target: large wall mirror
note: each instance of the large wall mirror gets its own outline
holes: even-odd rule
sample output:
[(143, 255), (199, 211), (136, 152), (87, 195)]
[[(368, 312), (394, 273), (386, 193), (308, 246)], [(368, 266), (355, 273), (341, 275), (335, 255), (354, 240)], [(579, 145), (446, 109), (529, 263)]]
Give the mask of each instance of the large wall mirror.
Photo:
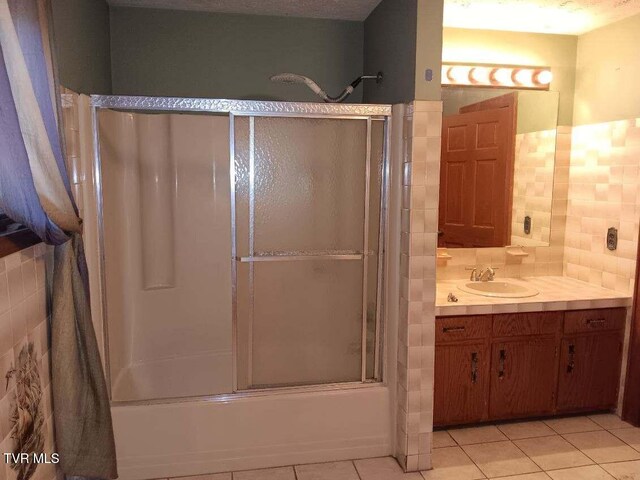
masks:
[(438, 247), (456, 248), (501, 247), (509, 245), (536, 246), (549, 246), (559, 97), (559, 92), (528, 90), (515, 90), (469, 87), (444, 87), (443, 92), (443, 125), (440, 190)]

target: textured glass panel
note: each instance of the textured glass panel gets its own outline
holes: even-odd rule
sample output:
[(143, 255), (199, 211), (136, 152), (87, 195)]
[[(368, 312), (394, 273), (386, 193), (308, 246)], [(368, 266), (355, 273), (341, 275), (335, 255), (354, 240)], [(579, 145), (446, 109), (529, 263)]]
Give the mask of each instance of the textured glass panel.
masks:
[[(251, 387), (359, 381), (361, 377), (362, 280), (362, 261), (334, 261), (320, 260), (315, 261), (263, 262), (254, 264), (253, 317), (251, 329), (251, 345), (252, 369), (249, 382)], [(240, 296), (246, 298), (246, 292), (239, 292)]]
[(236, 256), (249, 256), (249, 212), (250, 170), (250, 132), (249, 125), (250, 119), (247, 117), (234, 117), (235, 142), (234, 146), (235, 190), (236, 236)]
[(308, 252), (334, 250), (363, 250), (366, 141), (366, 120), (352, 120), (256, 117), (255, 122), (255, 252), (295, 251)]
[[(236, 233), (237, 256), (241, 257), (279, 255), (278, 260), (237, 263), (237, 380), (239, 389), (359, 381), (362, 377), (363, 332), (366, 334), (366, 378), (376, 378), (376, 331), (379, 315), (378, 290), (380, 223), (383, 177), (384, 122), (372, 121), (369, 172), (367, 178), (367, 120), (357, 120), (260, 117), (237, 117), (235, 121)], [(366, 252), (366, 271), (364, 260), (290, 260), (289, 255)]]

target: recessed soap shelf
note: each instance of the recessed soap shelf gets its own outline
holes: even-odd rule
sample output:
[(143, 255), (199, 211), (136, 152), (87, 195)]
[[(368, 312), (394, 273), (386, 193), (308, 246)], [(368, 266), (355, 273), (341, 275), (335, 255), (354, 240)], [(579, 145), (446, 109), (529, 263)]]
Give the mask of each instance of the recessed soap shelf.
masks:
[(506, 247), (506, 254), (515, 257), (525, 257), (529, 256), (529, 253), (525, 252), (521, 246), (514, 246), (512, 247)]
[(453, 258), (449, 253), (448, 253), (446, 248), (439, 248), (437, 249), (436, 258), (439, 260), (449, 260)]

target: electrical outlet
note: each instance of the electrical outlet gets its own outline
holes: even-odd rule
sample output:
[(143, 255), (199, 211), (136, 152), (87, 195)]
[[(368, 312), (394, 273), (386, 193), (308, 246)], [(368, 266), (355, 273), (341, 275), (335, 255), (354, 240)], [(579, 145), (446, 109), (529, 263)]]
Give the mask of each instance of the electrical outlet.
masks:
[(618, 231), (615, 227), (610, 227), (607, 232), (607, 249), (611, 251), (613, 251), (617, 249), (618, 237)]
[(526, 234), (530, 234), (531, 232), (531, 225), (532, 221), (530, 216), (525, 216), (524, 221), (524, 233)]

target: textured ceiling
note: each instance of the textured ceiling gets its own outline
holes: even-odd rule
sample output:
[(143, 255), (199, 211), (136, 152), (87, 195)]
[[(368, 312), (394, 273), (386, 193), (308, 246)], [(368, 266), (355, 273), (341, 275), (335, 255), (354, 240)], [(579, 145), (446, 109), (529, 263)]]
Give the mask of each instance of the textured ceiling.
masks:
[(382, 0), (108, 0), (109, 4), (114, 5), (138, 7), (173, 9), (249, 14), (320, 18), (363, 21)]
[[(450, 27), (503, 30), (530, 32), (571, 34), (580, 34), (638, 13), (640, 13), (640, 0), (445, 0), (444, 25)], [(338, 19), (360, 21), (365, 19), (381, 0), (107, 0), (112, 5), (234, 13), (301, 17)]]
[(570, 34), (580, 34), (622, 19), (640, 12), (640, 0), (445, 0), (444, 25), (450, 27), (503, 30), (530, 32)]

